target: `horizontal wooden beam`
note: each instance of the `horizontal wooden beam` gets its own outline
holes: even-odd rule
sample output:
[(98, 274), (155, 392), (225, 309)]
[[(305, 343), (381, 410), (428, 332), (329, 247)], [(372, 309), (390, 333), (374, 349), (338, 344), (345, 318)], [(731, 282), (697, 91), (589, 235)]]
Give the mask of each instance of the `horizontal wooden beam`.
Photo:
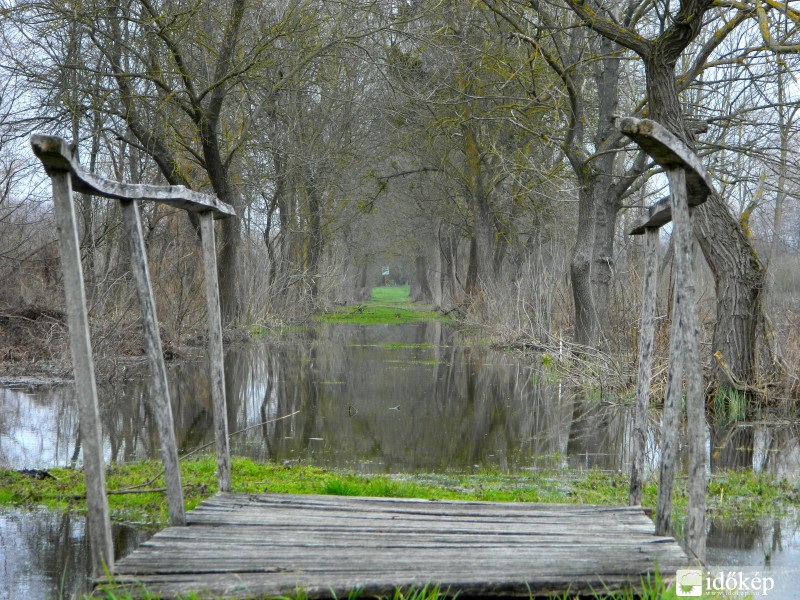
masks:
[(136, 184), (123, 183), (99, 177), (84, 170), (76, 160), (73, 147), (60, 137), (44, 135), (32, 135), (31, 144), (34, 154), (41, 160), (47, 173), (68, 172), (71, 176), (73, 191), (119, 200), (147, 200), (166, 204), (192, 212), (202, 212), (211, 211), (217, 219), (236, 215), (232, 206), (219, 200), (216, 196), (193, 191), (183, 186)]
[(643, 235), (649, 228), (658, 228), (672, 221), (672, 211), (671, 207), (670, 196), (666, 196), (655, 203), (648, 207), (648, 212), (646, 216), (639, 220), (635, 226), (629, 232), (630, 235)]
[[(634, 141), (660, 165), (666, 169), (683, 168), (686, 173), (687, 199), (690, 207), (699, 205), (705, 202), (714, 189), (712, 180), (697, 154), (684, 142), (657, 122), (651, 120), (628, 117), (616, 119), (616, 125), (619, 130)], [(645, 233), (646, 229), (652, 227), (659, 227), (671, 221), (672, 217), (669, 198), (664, 198), (649, 208), (649, 214), (630, 231), (631, 236)]]

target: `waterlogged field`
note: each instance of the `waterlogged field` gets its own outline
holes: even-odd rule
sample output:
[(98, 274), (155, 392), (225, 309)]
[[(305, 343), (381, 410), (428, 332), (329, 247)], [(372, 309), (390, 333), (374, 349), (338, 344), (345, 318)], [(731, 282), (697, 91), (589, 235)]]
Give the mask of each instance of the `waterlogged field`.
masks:
[[(225, 355), (234, 491), (386, 496), (526, 502), (626, 504), (631, 395), (604, 382), (575, 390), (563, 381), (557, 354), (523, 356), (468, 343), (447, 321), (408, 302), (407, 286), (376, 289), (371, 301), (321, 315), (321, 324), (263, 336), (245, 346), (229, 348)], [(5, 572), (0, 572), (0, 597), (20, 597), (20, 590), (39, 590), (30, 597), (72, 597), (85, 591), (88, 564), (85, 545), (83, 483), (80, 462), (77, 410), (70, 386), (41, 389), (0, 389), (0, 410), (5, 418), (0, 448), (0, 532)], [(739, 423), (731, 419), (709, 424), (710, 463), (708, 528), (709, 564), (753, 567), (776, 574), (770, 598), (782, 598), (781, 585), (800, 586), (800, 543), (797, 482), (800, 446), (791, 423)], [(119, 548), (128, 551), (167, 520), (155, 433), (146, 403), (150, 391), (147, 377), (100, 381), (104, 438), (111, 506)], [(216, 491), (214, 459), (193, 451), (213, 441), (207, 373), (202, 364), (173, 364), (169, 376), (188, 509)], [(655, 412), (650, 433), (645, 508), (654, 508), (659, 435)], [(676, 488), (675, 520), (679, 537), (687, 496), (680, 477)], [(652, 598), (674, 597), (653, 583)], [(39, 468), (44, 479), (17, 471)]]

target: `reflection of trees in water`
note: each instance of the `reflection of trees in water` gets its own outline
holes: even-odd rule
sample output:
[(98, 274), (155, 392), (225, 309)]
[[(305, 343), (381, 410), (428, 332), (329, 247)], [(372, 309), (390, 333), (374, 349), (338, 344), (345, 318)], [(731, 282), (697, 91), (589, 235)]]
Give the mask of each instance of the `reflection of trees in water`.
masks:
[(711, 426), (711, 471), (752, 469), (758, 472), (766, 471), (780, 478), (794, 480), (800, 467), (800, 439), (797, 428), (794, 424), (779, 423), (771, 424), (763, 423), (735, 423), (727, 426), (715, 425)]
[(0, 389), (0, 465), (16, 468), (40, 468), (55, 465), (63, 466), (69, 464), (72, 456), (79, 448), (74, 448), (78, 430), (77, 411), (75, 406), (73, 389), (69, 386), (30, 390)]
[[(555, 456), (578, 468), (627, 469), (628, 410), (604, 405), (557, 386), (535, 356), (526, 359), (454, 343), (454, 331), (440, 322), (398, 326), (329, 326), (295, 335), (227, 349), (225, 366), (230, 432), (257, 426), (233, 437), (232, 452), (263, 460), (308, 460), (327, 465), (379, 471), (464, 469), (476, 465), (509, 469), (551, 464)], [(150, 390), (146, 379), (103, 381), (100, 395), (108, 459), (120, 461), (157, 456), (158, 446), (148, 401)], [(712, 429), (712, 468), (754, 468), (795, 477), (800, 460), (800, 448), (794, 427), (756, 426)], [(214, 441), (207, 368), (201, 362), (173, 367), (168, 371), (179, 450), (187, 451)], [(62, 465), (79, 451), (77, 413), (70, 389), (31, 398), (29, 408), (5, 411), (1, 427), (13, 437), (15, 421), (37, 422), (57, 447)], [(654, 426), (651, 442), (652, 459), (657, 461), (657, 430)], [(298, 411), (292, 418), (267, 422)]]
[(606, 406), (595, 399), (587, 399), (579, 392), (570, 395), (572, 406), (572, 415), (566, 452), (571, 467), (586, 469), (594, 468), (609, 469), (622, 469), (623, 449), (629, 446), (626, 442), (626, 427), (629, 411), (623, 407)]
[[(90, 591), (90, 565), (88, 541), (85, 536), (85, 518), (63, 513), (36, 512), (32, 513), (11, 511), (0, 515), (0, 547), (8, 551), (0, 550), (0, 583), (0, 596), (13, 591), (26, 590), (25, 598), (61, 598), (77, 597)], [(118, 558), (129, 553), (149, 536), (131, 528), (114, 525), (113, 530), (115, 554)]]
[[(792, 553), (796, 555), (799, 523), (791, 520), (772, 517), (765, 517), (760, 519), (744, 520), (733, 518), (712, 518), (709, 523), (707, 541), (708, 549), (718, 549), (723, 558), (729, 558), (731, 550), (740, 556), (735, 560), (748, 562), (722, 563), (716, 564), (748, 564), (752, 566), (782, 564), (786, 566), (793, 563)], [(784, 551), (789, 553), (781, 556)]]
[(387, 471), (464, 468), (475, 465), (511, 468), (530, 465), (539, 456), (566, 452), (573, 405), (559, 398), (557, 388), (530, 364), (481, 348), (453, 345), (452, 331), (438, 323), (426, 323), (415, 326), (391, 327), (334, 327), (296, 343), (269, 340), (230, 367), (231, 378), (232, 430), (237, 430), (300, 410), (299, 415), (251, 430), (234, 440), (235, 452), (278, 460), (308, 459), (331, 466), (359, 467), (365, 470)]

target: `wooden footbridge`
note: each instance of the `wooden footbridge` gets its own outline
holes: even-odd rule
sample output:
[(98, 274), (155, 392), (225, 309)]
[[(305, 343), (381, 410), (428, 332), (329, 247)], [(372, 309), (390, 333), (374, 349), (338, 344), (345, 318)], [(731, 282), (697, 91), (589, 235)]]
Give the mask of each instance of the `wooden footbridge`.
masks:
[[(684, 316), (674, 319), (670, 353), (670, 384), (665, 402), (660, 468), (658, 535), (640, 507), (573, 506), (274, 495), (236, 495), (230, 493), (230, 469), (213, 219), (234, 216), (234, 210), (214, 197), (176, 186), (130, 185), (100, 178), (81, 169), (72, 147), (59, 137), (34, 136), (31, 143), (52, 181), (81, 428), (93, 573), (98, 582), (97, 593), (125, 591), (169, 598), (193, 594), (214, 598), (255, 598), (292, 594), (299, 590), (311, 597), (346, 597), (360, 589), (363, 596), (392, 595), (396, 589), (433, 584), (445, 592), (466, 597), (517, 597), (582, 594), (638, 587), (655, 566), (667, 580), (689, 560), (668, 532), (677, 434), (682, 357), (686, 357), (691, 437), (690, 497), (685, 539), (694, 559), (704, 556), (704, 500), (705, 496), (702, 392), (692, 294), (688, 205), (701, 204), (712, 190), (709, 177), (689, 148), (651, 120), (623, 119), (617, 125), (665, 168), (670, 179), (672, 197), (652, 207), (647, 218), (630, 233), (647, 233), (648, 257), (643, 289), (643, 311), (630, 504), (640, 503), (647, 405), (650, 386), (655, 295), (654, 260), (659, 226), (674, 221), (681, 275), (674, 302)], [(72, 190), (120, 202), (142, 314), (143, 330), (154, 383), (153, 402), (165, 468), (171, 525), (115, 565), (105, 484), (98, 404)], [(201, 231), (208, 319), (208, 354), (220, 493), (185, 516), (166, 376), (138, 209), (138, 201), (160, 202), (197, 213)]]
[(310, 598), (347, 598), (353, 590), (361, 590), (361, 597), (392, 596), (396, 589), (438, 584), (440, 591), (461, 597), (529, 597), (600, 592), (630, 588), (636, 591), (655, 565), (668, 580), (688, 559), (672, 538), (655, 536), (653, 522), (637, 507), (466, 502), (324, 496), (218, 494), (187, 514), (187, 526), (165, 528), (127, 557), (117, 562), (113, 579), (100, 579), (96, 594), (128, 592), (135, 596), (146, 591), (161, 598), (174, 598), (193, 593), (202, 598), (264, 598), (295, 594), (300, 590)]

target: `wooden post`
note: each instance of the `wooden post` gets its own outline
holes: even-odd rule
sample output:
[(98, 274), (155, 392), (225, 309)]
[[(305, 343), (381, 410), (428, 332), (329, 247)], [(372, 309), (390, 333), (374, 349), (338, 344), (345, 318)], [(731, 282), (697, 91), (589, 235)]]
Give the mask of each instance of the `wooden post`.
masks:
[(207, 306), (208, 340), (208, 351), (210, 366), (211, 387), (217, 460), (219, 491), (230, 492), (230, 464), (224, 370), (224, 359), (222, 339), (221, 314), (219, 299), (214, 228), (212, 213), (208, 211), (199, 214), (200, 218)]
[(146, 348), (152, 376), (152, 393), (151, 400), (156, 421), (165, 473), (170, 521), (172, 525), (182, 526), (186, 524), (178, 457), (168, 385), (167, 375), (149, 272), (137, 201), (133, 200), (121, 200), (120, 204), (130, 252), (130, 261), (140, 305)]
[(706, 538), (705, 523), (706, 501), (706, 432), (705, 397), (703, 367), (700, 357), (700, 333), (696, 309), (696, 302), (694, 270), (694, 240), (688, 209), (678, 218), (686, 220), (682, 227), (688, 232), (688, 254), (682, 268), (686, 271), (685, 308), (684, 367), (688, 448), (688, 502), (686, 523), (684, 529), (684, 541), (687, 552), (702, 565), (706, 561)]
[(647, 421), (652, 375), (657, 293), (658, 251), (659, 227), (648, 227), (645, 233), (645, 259), (642, 289), (642, 308), (640, 329), (636, 403), (634, 408), (631, 467), (631, 477), (629, 491), (629, 506), (641, 505), (644, 475), (644, 468), (646, 449)]
[(662, 411), (661, 444), (661, 458), (657, 504), (656, 534), (667, 535), (671, 526), (672, 497), (674, 474), (677, 459), (682, 373), (684, 361), (681, 352), (685, 347), (683, 336), (685, 332), (685, 304), (687, 299), (684, 293), (686, 282), (686, 273), (682, 267), (686, 257), (687, 232), (677, 213), (688, 208), (686, 201), (685, 175), (682, 168), (672, 168), (667, 170), (672, 198), (673, 242), (675, 253), (675, 279), (673, 289), (672, 312), (672, 325), (670, 334), (669, 359), (666, 394)]
[(672, 490), (677, 451), (678, 425), (680, 406), (682, 370), (686, 372), (686, 402), (690, 453), (689, 486), (690, 503), (684, 537), (687, 548), (701, 561), (705, 559), (705, 417), (701, 366), (699, 354), (699, 331), (696, 314), (693, 263), (693, 235), (689, 213), (685, 172), (683, 168), (671, 168), (667, 170), (672, 198), (672, 216), (676, 269), (667, 389), (662, 420), (662, 461), (660, 474), (656, 532), (662, 535), (669, 531), (672, 507)]
[(87, 522), (93, 575), (98, 578), (106, 571), (113, 572), (114, 565), (113, 546), (105, 483), (102, 436), (97, 393), (80, 254), (73, 202), (70, 175), (67, 171), (47, 171), (51, 179), (64, 282), (68, 323), (75, 384), (75, 394), (78, 405), (87, 501)]

